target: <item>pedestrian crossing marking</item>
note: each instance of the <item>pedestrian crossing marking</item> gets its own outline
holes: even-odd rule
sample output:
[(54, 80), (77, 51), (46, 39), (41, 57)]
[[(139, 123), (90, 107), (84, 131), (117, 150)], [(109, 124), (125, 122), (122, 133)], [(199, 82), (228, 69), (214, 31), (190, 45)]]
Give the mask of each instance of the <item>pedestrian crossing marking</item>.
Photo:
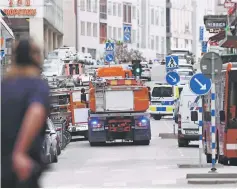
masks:
[(167, 65), (168, 68), (174, 68), (178, 66), (178, 65), (173, 58), (172, 56), (170, 59), (170, 60)]
[(114, 49), (112, 44), (110, 43), (106, 46), (106, 50), (109, 51), (113, 51)]

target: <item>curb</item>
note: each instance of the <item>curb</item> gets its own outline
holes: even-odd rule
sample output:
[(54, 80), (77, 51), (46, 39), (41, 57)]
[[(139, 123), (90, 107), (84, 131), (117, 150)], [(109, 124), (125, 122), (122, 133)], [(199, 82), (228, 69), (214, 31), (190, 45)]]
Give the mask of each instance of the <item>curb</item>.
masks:
[[(202, 165), (198, 164), (177, 164), (177, 167), (180, 168), (211, 168), (211, 164), (200, 164)], [(221, 168), (225, 166), (218, 164), (217, 165), (216, 163), (216, 168)]]
[(163, 139), (177, 139), (177, 135), (175, 135), (172, 133), (159, 133), (159, 137), (161, 137)]
[(205, 180), (198, 179), (200, 180), (196, 179), (191, 179), (193, 180), (188, 180), (188, 182), (186, 183), (191, 184), (198, 184), (196, 185), (204, 184), (208, 185), (219, 184), (236, 184), (237, 182), (237, 180), (231, 179), (221, 180), (215, 179), (211, 180), (207, 180), (203, 179)]

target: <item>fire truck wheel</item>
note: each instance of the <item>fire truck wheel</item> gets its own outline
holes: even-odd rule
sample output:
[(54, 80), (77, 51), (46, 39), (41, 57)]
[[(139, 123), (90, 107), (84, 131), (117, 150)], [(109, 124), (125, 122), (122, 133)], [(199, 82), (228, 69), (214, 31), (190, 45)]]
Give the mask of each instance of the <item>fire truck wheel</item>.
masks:
[(212, 163), (212, 155), (210, 154), (206, 154), (206, 162), (208, 163)]

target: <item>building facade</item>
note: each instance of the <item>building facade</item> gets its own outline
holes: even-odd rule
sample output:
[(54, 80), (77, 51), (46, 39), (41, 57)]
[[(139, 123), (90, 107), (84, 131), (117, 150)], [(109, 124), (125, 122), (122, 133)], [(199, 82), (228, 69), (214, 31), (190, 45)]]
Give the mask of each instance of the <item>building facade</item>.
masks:
[[(124, 1), (116, 0), (78, 0), (77, 6), (78, 26), (78, 51), (91, 53), (92, 57), (98, 59), (103, 57), (105, 49), (105, 41), (108, 39), (123, 41), (124, 35), (124, 25), (128, 25), (131, 26), (131, 42), (127, 44), (128, 48), (138, 49), (142, 52), (144, 57), (148, 60), (158, 58), (163, 58), (166, 53), (166, 43), (165, 36), (166, 38), (165, 25), (165, 0), (156, 1), (150, 0), (128, 0)], [(65, 33), (64, 44), (73, 44), (69, 41), (74, 41), (75, 34), (65, 31), (69, 29), (65, 24), (64, 31)], [(65, 17), (73, 18), (73, 14), (64, 14)], [(71, 0), (70, 7), (74, 1)], [(74, 19), (70, 19), (72, 24)], [(64, 21), (69, 20), (65, 18)]]
[(44, 52), (45, 56), (52, 50), (61, 46), (63, 41), (63, 0), (5, 0), (1, 0), (0, 7), (8, 17), (7, 20), (14, 33), (16, 39), (23, 37), (31, 36), (44, 48)]

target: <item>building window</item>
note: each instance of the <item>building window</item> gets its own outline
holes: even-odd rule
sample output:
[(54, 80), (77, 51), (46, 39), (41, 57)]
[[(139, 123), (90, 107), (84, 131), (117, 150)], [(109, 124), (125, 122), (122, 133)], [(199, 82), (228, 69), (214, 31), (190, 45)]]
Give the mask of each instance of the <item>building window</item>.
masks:
[(97, 0), (93, 0), (93, 12), (97, 13)]
[(83, 21), (81, 21), (81, 35), (84, 36), (85, 34), (85, 22)]
[(107, 25), (103, 23), (100, 23), (100, 33), (99, 31), (100, 39), (100, 44), (103, 44), (107, 38)]
[(81, 11), (85, 11), (85, 0), (80, 0), (80, 9)]
[(164, 15), (165, 17), (164, 12), (164, 8), (161, 8), (161, 12), (160, 10), (161, 16), (161, 26), (164, 26), (164, 18), (165, 20)]
[(154, 36), (151, 36), (151, 49), (154, 50)]
[(91, 23), (89, 22), (87, 22), (87, 36), (91, 36)]
[(91, 12), (91, 0), (87, 0), (87, 11), (90, 12)]
[(116, 3), (113, 3), (113, 16), (116, 16)]
[(108, 14), (111, 15), (112, 15), (112, 3), (110, 2), (108, 2)]
[(157, 25), (158, 27), (159, 23), (159, 9), (157, 9), (155, 15), (155, 25)]
[(97, 23), (93, 23), (93, 37), (97, 37)]
[(122, 29), (120, 28), (118, 28), (118, 40), (121, 40), (122, 38)]
[(161, 39), (161, 54), (164, 55), (165, 53), (165, 40), (163, 36)]
[(112, 37), (112, 27), (110, 25), (108, 28), (108, 38), (111, 39)]
[(151, 12), (151, 24), (154, 25), (154, 9), (152, 7)]
[(156, 36), (156, 51), (159, 51), (159, 36)]
[(113, 27), (113, 39), (116, 40), (117, 38), (117, 28), (115, 27)]
[(185, 48), (188, 48), (189, 43), (187, 39), (185, 39)]
[(135, 19), (136, 19), (136, 8), (137, 7), (133, 6), (132, 13), (132, 18)]
[(103, 19), (107, 19), (107, 9), (106, 4), (102, 4), (101, 2), (100, 7), (100, 18)]
[(119, 2), (118, 7), (118, 16), (121, 17), (121, 4)]
[(127, 4), (124, 4), (123, 7), (123, 22), (126, 23), (131, 23), (131, 5)]
[(136, 43), (137, 39), (136, 41), (136, 30), (132, 30), (132, 37), (131, 35), (132, 39), (132, 43)]
[(179, 44), (178, 46), (178, 38), (174, 38), (175, 44), (175, 48), (178, 48)]

